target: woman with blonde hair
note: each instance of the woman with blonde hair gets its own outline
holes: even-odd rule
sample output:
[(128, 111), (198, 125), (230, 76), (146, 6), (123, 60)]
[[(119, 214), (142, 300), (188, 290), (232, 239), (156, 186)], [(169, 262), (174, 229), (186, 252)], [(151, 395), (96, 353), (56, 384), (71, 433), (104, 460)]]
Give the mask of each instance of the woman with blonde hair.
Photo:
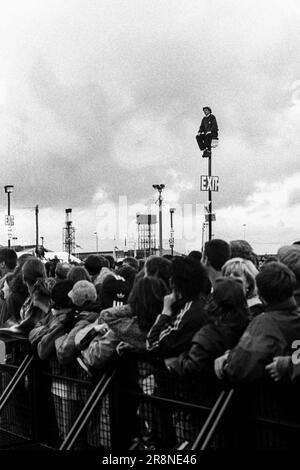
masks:
[(257, 294), (256, 277), (259, 272), (255, 266), (252, 261), (242, 258), (237, 257), (229, 259), (223, 266), (222, 269), (222, 276), (236, 278), (236, 280), (242, 283), (245, 296), (246, 296), (248, 307), (250, 311), (250, 319), (251, 319), (263, 311), (264, 309), (263, 305)]

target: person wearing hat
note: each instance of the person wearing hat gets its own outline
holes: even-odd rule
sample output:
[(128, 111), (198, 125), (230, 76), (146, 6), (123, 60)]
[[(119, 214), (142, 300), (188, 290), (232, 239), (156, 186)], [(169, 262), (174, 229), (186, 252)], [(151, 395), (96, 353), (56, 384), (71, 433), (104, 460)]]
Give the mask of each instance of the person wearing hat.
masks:
[(203, 157), (211, 157), (211, 152), (212, 140), (218, 140), (218, 125), (215, 117), (212, 113), (211, 107), (206, 106), (202, 109), (205, 115), (203, 118), (196, 137), (200, 150), (204, 150)]

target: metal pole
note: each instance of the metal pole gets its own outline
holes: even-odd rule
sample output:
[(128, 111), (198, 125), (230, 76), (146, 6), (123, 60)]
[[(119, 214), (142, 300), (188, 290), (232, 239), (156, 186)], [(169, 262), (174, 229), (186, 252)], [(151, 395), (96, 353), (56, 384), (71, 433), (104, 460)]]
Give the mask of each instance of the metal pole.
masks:
[(203, 222), (202, 227), (202, 241), (201, 248), (202, 246), (201, 250), (203, 254), (204, 244), (204, 236), (205, 226), (205, 222)]
[[(10, 192), (6, 193), (8, 194), (8, 218), (10, 222)], [(8, 248), (12, 247), (11, 246), (10, 236), (9, 238), (8, 236)], [(8, 226), (11, 227), (11, 225)]]
[(170, 244), (171, 250), (171, 255), (173, 258), (174, 248), (174, 238), (173, 221), (173, 214), (175, 209), (170, 209), (170, 222), (171, 226), (170, 235), (171, 246)]
[(148, 214), (148, 235), (149, 251), (149, 256), (151, 256), (151, 214)]
[(163, 253), (162, 240), (162, 195), (161, 197), (162, 190), (159, 190), (159, 253), (161, 257)]
[(39, 207), (37, 204), (35, 207), (36, 224), (36, 254), (38, 250), (39, 233), (39, 223), (38, 219), (39, 211)]
[[(209, 189), (208, 194), (208, 229), (209, 227), (208, 239), (211, 240), (212, 238), (212, 193), (211, 189)], [(212, 170), (211, 155), (211, 151), (208, 158), (208, 171), (209, 181), (211, 180)]]

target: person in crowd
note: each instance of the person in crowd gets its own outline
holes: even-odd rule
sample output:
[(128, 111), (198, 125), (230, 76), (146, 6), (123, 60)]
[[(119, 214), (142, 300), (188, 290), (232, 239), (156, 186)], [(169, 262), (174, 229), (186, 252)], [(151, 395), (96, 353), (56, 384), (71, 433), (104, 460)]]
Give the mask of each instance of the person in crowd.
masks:
[(85, 267), (81, 266), (74, 266), (68, 271), (67, 275), (67, 279), (71, 280), (74, 284), (78, 281), (83, 280), (90, 281), (91, 283), (91, 278)]
[(123, 265), (128, 265), (135, 269), (137, 273), (139, 271), (140, 267), (138, 260), (133, 257), (131, 257), (127, 256), (129, 257), (125, 257), (123, 261)]
[(202, 264), (190, 257), (176, 257), (172, 260), (171, 271), (170, 284), (172, 288), (172, 293), (164, 297), (164, 306), (162, 312), (157, 318), (147, 337), (147, 349), (157, 353), (163, 357), (170, 357), (179, 355), (182, 352), (189, 348), (191, 340), (195, 332), (207, 323), (207, 316), (205, 308), (209, 280), (207, 270)]
[(265, 376), (266, 372), (265, 367), (272, 361), (273, 357), (280, 355), (289, 355), (293, 341), (300, 338), (300, 316), (297, 310), (297, 304), (293, 294), (296, 283), (295, 275), (288, 267), (279, 262), (270, 262), (264, 266), (256, 278), (258, 293), (265, 304), (265, 312), (257, 316), (251, 321), (236, 347), (215, 361), (215, 372), (219, 378), (226, 377), (231, 383), (250, 383)]
[(155, 277), (148, 276), (139, 280), (134, 286), (128, 298), (128, 303), (122, 307), (117, 307), (104, 310), (100, 313), (100, 320), (107, 324), (117, 336), (119, 340), (127, 343), (138, 350), (142, 351), (146, 351), (146, 336), (148, 332), (153, 325), (157, 317), (161, 312), (163, 308), (163, 300), (168, 291), (164, 282), (160, 279)]
[(237, 257), (249, 260), (257, 267), (258, 267), (258, 259), (251, 246), (246, 240), (233, 240), (229, 242), (231, 254), (230, 258), (237, 258)]
[(256, 278), (258, 271), (255, 266), (250, 260), (242, 258), (231, 258), (224, 264), (221, 271), (223, 276), (228, 277), (233, 277), (233, 278), (241, 281), (246, 298), (249, 309), (250, 317), (251, 319), (258, 314), (263, 312), (264, 307), (257, 293)]
[[(37, 326), (30, 332), (29, 339), (31, 343), (37, 350), (38, 355), (41, 360), (49, 360), (53, 378), (52, 377), (51, 391), (54, 403), (54, 407), (60, 438), (64, 439), (82, 408), (83, 402), (80, 385), (76, 382), (62, 379), (65, 375), (77, 378), (75, 357), (76, 359), (75, 349), (72, 343), (73, 336), (69, 334), (81, 321), (81, 327), (87, 324), (87, 317), (93, 322), (98, 313), (92, 314), (89, 312), (78, 314), (77, 309), (76, 302), (82, 306), (96, 300), (97, 296), (95, 287), (91, 282), (85, 281), (80, 281), (74, 285), (72, 281), (65, 279), (57, 282), (53, 288), (51, 295), (52, 303), (52, 308), (44, 322)], [(89, 282), (82, 290), (82, 282)], [(68, 364), (68, 368), (64, 368), (65, 364)]]
[(109, 269), (112, 271), (116, 270), (115, 269), (116, 264), (115, 261), (114, 257), (110, 255), (105, 255), (105, 257), (109, 263)]
[[(277, 253), (278, 260), (286, 265), (294, 274), (296, 279), (296, 285), (294, 290), (294, 294), (298, 307), (300, 307), (300, 247), (297, 243), (292, 245), (280, 247)], [(298, 362), (293, 363), (291, 356), (275, 356), (270, 364), (266, 365), (266, 369), (274, 380), (277, 381), (286, 376), (293, 380), (298, 380), (300, 373), (300, 368)]]
[(300, 245), (291, 245), (289, 246), (283, 246), (278, 249), (277, 255), (278, 261), (284, 264), (294, 273), (296, 280), (296, 284), (294, 292), (294, 296), (299, 307), (300, 307)]
[(20, 321), (20, 310), (23, 304), (28, 296), (28, 289), (26, 285), (23, 280), (22, 271), (22, 267), (27, 260), (33, 256), (29, 254), (23, 254), (18, 258), (17, 265), (13, 273), (10, 273), (8, 281), (9, 285), (9, 289), (6, 296), (5, 301), (2, 306), (0, 316), (0, 326), (9, 326)]
[[(17, 256), (14, 250), (7, 248), (4, 248), (0, 249), (0, 290), (2, 290), (5, 280), (5, 279), (8, 274), (13, 272), (17, 264)], [(5, 303), (3, 297), (0, 297), (0, 312), (4, 303)]]
[(188, 255), (188, 256), (198, 260), (201, 261), (202, 261), (202, 253), (200, 251), (196, 250), (192, 250)]
[(39, 321), (46, 317), (49, 311), (51, 298), (49, 290), (46, 283), (46, 273), (44, 265), (40, 259), (35, 257), (27, 260), (22, 267), (23, 282), (27, 287), (29, 295), (20, 309), (20, 321), (6, 329), (4, 328), (1, 329), (1, 335), (9, 334), (10, 336), (15, 335), (28, 336), (29, 332), (34, 328)]
[(145, 277), (138, 281), (134, 286), (128, 300), (128, 304), (118, 306), (102, 310), (98, 319), (94, 324), (87, 327), (77, 333), (75, 340), (77, 347), (81, 352), (81, 358), (83, 362), (88, 369), (93, 368), (99, 369), (104, 367), (112, 358), (115, 354), (117, 348), (122, 342), (122, 349), (129, 348), (137, 352), (146, 352), (146, 339), (148, 331), (153, 324), (157, 316), (161, 312), (163, 305), (163, 298), (167, 291), (163, 282), (157, 278)]
[(38, 354), (41, 360), (47, 360), (55, 350), (55, 340), (61, 336), (73, 323), (74, 319), (74, 308), (68, 294), (71, 290), (73, 286), (73, 282), (65, 279), (57, 282), (54, 286), (51, 293), (52, 306), (45, 318), (30, 331), (29, 336), (29, 340), (32, 345), (36, 345)]
[(230, 248), (229, 244), (225, 241), (220, 239), (213, 239), (206, 242), (204, 247), (202, 263), (207, 267), (210, 281), (213, 289), (216, 279), (222, 275), (221, 270), (226, 261), (230, 258)]
[[(102, 307), (103, 309), (113, 307), (120, 305), (126, 304), (130, 292), (132, 287), (130, 283), (123, 277), (115, 273), (113, 273), (105, 278), (101, 287), (101, 293)], [(130, 266), (124, 266), (122, 269), (130, 268)]]
[(122, 266), (115, 271), (115, 274), (122, 277), (128, 283), (130, 290), (131, 290), (135, 282), (135, 281), (137, 274), (135, 269), (128, 265), (123, 265), (125, 266)]
[(96, 288), (92, 282), (85, 280), (80, 280), (75, 283), (68, 293), (68, 298), (70, 298), (75, 309), (74, 323), (71, 328), (59, 337), (55, 342), (57, 358), (60, 364), (65, 365), (69, 364), (77, 358), (78, 352), (75, 346), (75, 337), (78, 331), (95, 321), (99, 316), (100, 311), (97, 302), (97, 293)]
[(208, 312), (209, 324), (205, 325), (194, 335), (189, 350), (182, 353), (177, 357), (164, 359), (166, 366), (170, 371), (174, 371), (180, 375), (199, 375), (206, 380), (213, 375), (214, 369), (214, 360), (226, 351), (234, 347), (238, 342), (248, 323), (248, 317), (249, 313), (247, 304), (242, 285), (231, 278), (221, 277), (216, 280), (211, 302), (207, 306)]
[(113, 272), (109, 268), (109, 263), (107, 259), (103, 256), (99, 255), (89, 255), (83, 264), (91, 277), (92, 281), (98, 290), (98, 286), (101, 286), (106, 276), (111, 274)]
[(60, 262), (56, 264), (55, 271), (55, 279), (58, 280), (62, 280), (66, 279), (69, 271), (70, 271), (71, 267), (68, 263), (60, 263)]
[(0, 250), (0, 278), (1, 276), (0, 283), (0, 287), (1, 287), (3, 283), (3, 279), (7, 273), (9, 273), (13, 272), (16, 267), (17, 263), (17, 255), (15, 251), (9, 248), (3, 248), (1, 249)]
[(169, 289), (170, 288), (169, 284), (170, 278), (171, 262), (165, 258), (164, 258), (157, 256), (151, 256), (146, 260), (145, 267), (145, 275), (148, 276), (156, 277), (160, 279), (165, 283), (167, 288)]

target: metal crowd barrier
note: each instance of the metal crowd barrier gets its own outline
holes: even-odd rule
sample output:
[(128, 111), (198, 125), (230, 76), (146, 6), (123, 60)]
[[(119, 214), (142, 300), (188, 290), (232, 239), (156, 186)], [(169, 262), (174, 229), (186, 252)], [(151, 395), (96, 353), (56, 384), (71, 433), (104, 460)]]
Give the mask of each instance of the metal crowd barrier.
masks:
[(297, 403), (299, 392), (299, 384), (275, 384), (269, 381), (252, 386), (226, 389), (212, 376), (201, 381), (197, 378), (181, 378), (168, 372), (160, 360), (148, 355), (125, 354), (101, 371), (96, 371), (92, 376), (82, 369), (76, 361), (69, 366), (60, 366), (54, 357), (50, 362), (38, 360), (27, 344), (8, 345), (8, 363), (0, 365), (0, 448), (20, 448), (41, 445), (51, 449), (70, 450), (120, 451), (129, 449), (170, 451), (176, 449), (197, 450), (233, 448), (297, 448), (300, 438), (300, 408)]

